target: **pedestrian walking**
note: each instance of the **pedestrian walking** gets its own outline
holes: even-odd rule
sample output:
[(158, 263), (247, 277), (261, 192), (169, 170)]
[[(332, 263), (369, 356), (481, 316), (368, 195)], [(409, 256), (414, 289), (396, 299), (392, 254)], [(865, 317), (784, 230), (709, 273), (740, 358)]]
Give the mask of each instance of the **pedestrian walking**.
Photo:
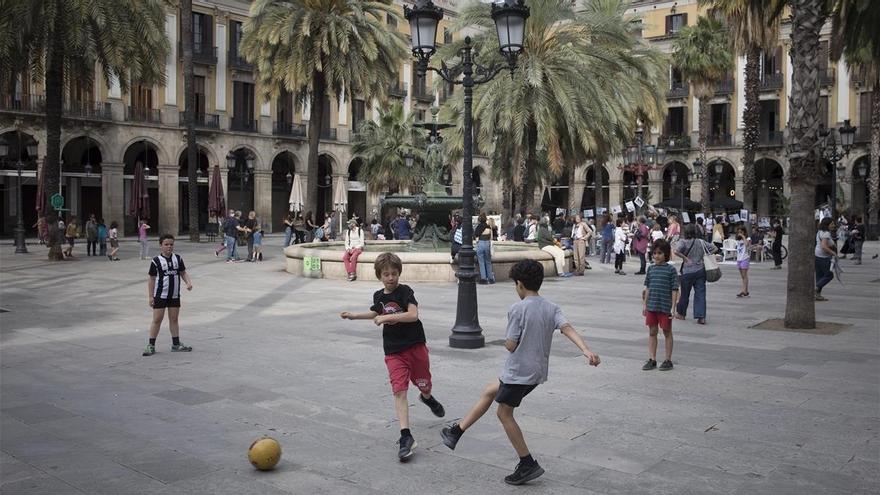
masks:
[(87, 241), (87, 256), (97, 256), (98, 240), (98, 225), (94, 214), (91, 214), (85, 225), (85, 230)]
[(672, 308), (676, 305), (679, 294), (679, 287), (678, 274), (673, 266), (668, 263), (671, 256), (671, 247), (667, 241), (661, 239), (656, 241), (652, 247), (653, 264), (648, 268), (644, 283), (645, 287), (642, 294), (645, 323), (649, 330), (648, 359), (642, 368), (643, 372), (657, 368), (656, 356), (658, 344), (658, 336), (659, 330), (663, 331), (665, 343), (665, 359), (658, 368), (662, 371), (667, 371), (673, 368), (672, 358), (673, 346), (672, 323)]
[(64, 230), (64, 234), (67, 245), (63, 253), (68, 257), (73, 257), (73, 251), (76, 238), (80, 236), (76, 216), (71, 216), (68, 221)]
[(98, 221), (97, 226), (97, 230), (99, 250), (99, 256), (107, 256), (107, 246), (108, 230), (103, 218)]
[(716, 248), (721, 249), (723, 248), (723, 242), (725, 238), (725, 234), (723, 221), (723, 217), (717, 215), (714, 225), (712, 233), (712, 242)]
[(774, 237), (771, 245), (771, 249), (774, 261), (774, 265), (773, 269), (782, 269), (782, 243), (785, 232), (780, 220), (775, 218), (772, 228), (772, 230)]
[(698, 324), (705, 324), (706, 314), (706, 273), (703, 256), (712, 255), (720, 250), (713, 245), (710, 245), (697, 236), (697, 231), (694, 225), (687, 225), (684, 230), (684, 240), (678, 244), (674, 253), (683, 260), (680, 270), (681, 275), (680, 286), (680, 296), (676, 309), (675, 319), (685, 320), (688, 308), (691, 290), (694, 290), (694, 302), (693, 315)]
[(110, 244), (110, 251), (107, 258), (111, 261), (119, 261), (117, 254), (119, 249), (118, 232), (118, 223), (114, 221), (110, 223), (110, 228), (108, 232), (108, 237)]
[(816, 235), (815, 258), (815, 277), (816, 281), (815, 298), (816, 301), (828, 301), (822, 294), (822, 289), (834, 278), (832, 267), (832, 263), (836, 261), (837, 254), (831, 233), (836, 227), (831, 217), (825, 217), (820, 221)]
[(147, 231), (151, 228), (146, 222), (146, 221), (142, 219), (138, 221), (138, 239), (140, 246), (140, 260), (146, 260), (148, 256), (149, 248), (148, 249)]
[(32, 227), (37, 229), (40, 245), (47, 245), (49, 238), (49, 229), (48, 223), (45, 216), (40, 216)]
[[(237, 212), (229, 209), (228, 216), (223, 224), (225, 245), (225, 248), (227, 252), (226, 259), (226, 263), (233, 263), (239, 260), (237, 253), (237, 242), (238, 236), (242, 229), (239, 223), (239, 220)], [(222, 249), (215, 250), (215, 255), (219, 255)]]
[(639, 216), (637, 225), (634, 230), (632, 244), (633, 248), (640, 260), (640, 268), (638, 272), (635, 273), (638, 275), (642, 275), (646, 274), (646, 254), (648, 249), (649, 237), (649, 231), (646, 224), (647, 220), (644, 216)]
[(855, 265), (862, 265), (862, 254), (865, 235), (865, 225), (861, 216), (856, 216), (850, 231), (850, 238), (853, 248), (853, 260)]
[(261, 224), (258, 221), (255, 225), (252, 235), (253, 253), (253, 257), (252, 262), (263, 262), (262, 249), (263, 232)]
[(252, 209), (248, 214), (247, 218), (243, 223), (243, 232), (246, 238), (247, 248), (247, 257), (246, 261), (252, 261), (254, 254), (254, 239), (253, 235), (257, 226), (256, 213)]
[(744, 227), (737, 228), (736, 243), (736, 254), (737, 266), (740, 273), (742, 282), (741, 292), (736, 296), (740, 298), (745, 297), (749, 297), (749, 283), (748, 274), (750, 262), (751, 250), (751, 241)]
[(152, 310), (152, 319), (150, 327), (148, 344), (141, 355), (150, 356), (156, 353), (155, 346), (159, 331), (167, 309), (170, 331), (172, 338), (171, 352), (192, 352), (192, 347), (181, 343), (179, 336), (179, 322), (181, 281), (185, 282), (187, 291), (192, 291), (193, 286), (181, 256), (173, 253), (174, 237), (170, 234), (163, 234), (159, 240), (161, 253), (152, 259), (148, 273), (148, 303)]
[(291, 243), (294, 233), (293, 229), (294, 217), (292, 213), (288, 212), (285, 217), (283, 221), (284, 229), (284, 237), (283, 248), (288, 247)]
[(615, 228), (613, 234), (614, 241), (612, 247), (615, 254), (615, 260), (614, 265), (616, 274), (621, 275), (627, 275), (623, 270), (623, 268), (626, 256), (626, 247), (628, 240), (628, 232), (626, 228), (624, 228), (622, 219), (617, 219), (615, 223)]

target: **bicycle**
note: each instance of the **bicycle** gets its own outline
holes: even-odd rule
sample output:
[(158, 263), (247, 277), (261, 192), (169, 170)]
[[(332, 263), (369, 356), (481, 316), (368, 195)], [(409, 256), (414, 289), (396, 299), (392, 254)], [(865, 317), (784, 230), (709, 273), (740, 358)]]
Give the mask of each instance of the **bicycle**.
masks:
[[(765, 243), (763, 247), (763, 255), (764, 259), (773, 259), (772, 243)], [(785, 260), (788, 255), (788, 251), (785, 245), (781, 245), (781, 260)]]

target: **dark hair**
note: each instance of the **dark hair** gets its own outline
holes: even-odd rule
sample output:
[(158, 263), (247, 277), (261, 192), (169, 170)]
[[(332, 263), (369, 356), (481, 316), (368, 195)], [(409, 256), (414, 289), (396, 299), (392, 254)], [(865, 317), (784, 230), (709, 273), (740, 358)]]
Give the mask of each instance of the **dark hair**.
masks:
[(479, 222), (486, 222), (487, 220), (487, 216), (484, 212), (480, 212), (478, 219)]
[(717, 216), (716, 215), (715, 220), (718, 223), (722, 223), (723, 221), (723, 217), (721, 216)]
[(698, 232), (695, 224), (686, 224), (683, 230), (685, 239), (693, 239), (698, 237)]
[(166, 239), (170, 239), (174, 242), (175, 238), (172, 234), (168, 233), (164, 233), (166, 234), (162, 234), (159, 238), (159, 244), (161, 245)]
[(526, 289), (532, 291), (538, 291), (542, 284), (544, 276), (544, 270), (541, 264), (534, 260), (526, 259), (518, 262), (510, 269), (509, 276), (514, 282), (521, 282)]
[(697, 224), (702, 225), (704, 224), (704, 218), (702, 217), (697, 217), (696, 222)]
[(818, 228), (818, 230), (823, 231), (828, 231), (830, 225), (833, 221), (834, 220), (830, 217), (824, 217), (820, 222)]
[(671, 257), (671, 247), (668, 241), (664, 239), (658, 239), (653, 242), (652, 250), (652, 254), (658, 251), (662, 252), (665, 258), (665, 261), (669, 261)]
[(619, 218), (618, 218), (615, 223), (616, 227), (621, 227), (623, 222), (623, 220)]
[(389, 252), (378, 255), (374, 263), (374, 268), (377, 279), (381, 279), (383, 270), (388, 269), (397, 269), (398, 274), (402, 273), (402, 261), (398, 256)]
[(116, 228), (118, 227), (118, 223), (116, 221), (112, 221), (110, 227), (112, 228)]

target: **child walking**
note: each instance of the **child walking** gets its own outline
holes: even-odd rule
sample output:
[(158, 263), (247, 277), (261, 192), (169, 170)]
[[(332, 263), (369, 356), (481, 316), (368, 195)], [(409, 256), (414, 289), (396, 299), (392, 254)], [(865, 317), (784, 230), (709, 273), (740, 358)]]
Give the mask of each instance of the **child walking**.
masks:
[(673, 349), (672, 320), (672, 309), (677, 303), (679, 292), (678, 272), (673, 266), (668, 264), (671, 254), (671, 245), (664, 239), (658, 239), (653, 242), (652, 252), (653, 264), (648, 269), (644, 284), (645, 288), (642, 293), (643, 305), (643, 314), (649, 330), (648, 359), (642, 368), (643, 372), (657, 368), (656, 354), (658, 345), (658, 331), (662, 329), (665, 341), (665, 359), (659, 367), (659, 371), (667, 371), (673, 369), (672, 356)]
[(343, 312), (339, 315), (345, 320), (372, 319), (377, 326), (383, 325), (383, 348), (393, 394), (396, 414), (400, 425), (400, 433), (398, 457), (401, 462), (408, 461), (417, 445), (412, 435), (409, 422), (407, 392), (410, 381), (419, 389), (421, 402), (428, 406), (436, 417), (445, 417), (445, 409), (432, 395), (432, 385), (428, 350), (424, 330), (418, 314), (418, 305), (412, 289), (406, 285), (399, 284), (399, 278), (402, 271), (402, 263), (399, 257), (392, 253), (383, 253), (376, 258), (374, 265), (376, 277), (382, 281), (383, 288), (373, 294), (373, 304), (368, 312), (360, 313)]
[(745, 229), (741, 227), (737, 229), (736, 242), (737, 264), (742, 280), (741, 291), (736, 297), (749, 297), (749, 284), (748, 273), (750, 262), (751, 242)]
[(153, 312), (148, 343), (142, 355), (150, 356), (156, 353), (155, 345), (158, 334), (167, 309), (168, 313), (169, 326), (172, 337), (171, 352), (191, 352), (192, 348), (181, 343), (179, 337), (179, 327), (178, 320), (180, 308), (180, 294), (181, 280), (185, 282), (187, 291), (191, 291), (193, 287), (181, 256), (173, 253), (174, 236), (170, 234), (163, 234), (159, 240), (161, 253), (152, 260), (149, 270), (148, 291), (148, 305), (153, 308)]
[(117, 254), (119, 249), (118, 232), (118, 223), (115, 221), (111, 221), (110, 229), (108, 233), (108, 237), (110, 242), (110, 251), (107, 258), (111, 261), (119, 261)]
[(138, 220), (138, 239), (140, 246), (140, 260), (146, 260), (148, 256), (148, 250), (147, 231), (151, 227), (143, 220)]
[(557, 328), (579, 348), (591, 366), (598, 366), (601, 360), (587, 345), (565, 317), (557, 305), (542, 297), (538, 293), (543, 281), (544, 271), (542, 265), (533, 260), (523, 260), (515, 264), (510, 271), (510, 277), (515, 283), (515, 289), (520, 300), (509, 309), (505, 347), (509, 353), (499, 380), (490, 382), (476, 403), (461, 421), (441, 430), (441, 435), (444, 445), (454, 450), (462, 435), (487, 412), (493, 401), (498, 402), (497, 415), (512, 445), (520, 459), (515, 471), (503, 479), (507, 484), (520, 485), (541, 476), (544, 471), (530, 453), (520, 428), (514, 418), (514, 409), (520, 405), (523, 398), (539, 385), (547, 380), (550, 350), (553, 334)]

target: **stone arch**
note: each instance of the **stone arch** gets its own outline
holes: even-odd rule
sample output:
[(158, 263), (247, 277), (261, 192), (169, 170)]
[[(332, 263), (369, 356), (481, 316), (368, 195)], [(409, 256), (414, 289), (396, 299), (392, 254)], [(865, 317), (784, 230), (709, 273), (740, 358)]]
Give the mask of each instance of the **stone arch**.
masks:
[[(259, 158), (250, 146), (232, 146), (229, 154), (235, 157), (235, 164), (233, 168), (226, 167), (227, 181), (227, 203), (230, 208), (235, 208), (242, 211), (243, 215), (255, 208), (254, 171), (258, 170)], [(247, 166), (249, 158), (251, 162), (252, 168)]]
[(598, 217), (599, 213), (598, 208), (608, 208), (610, 192), (610, 182), (611, 176), (605, 163), (593, 163), (585, 168), (584, 173), (585, 185), (581, 200), (581, 209), (593, 209), (594, 217)]
[(330, 176), (345, 175), (348, 170), (341, 168), (348, 165), (342, 165), (348, 163), (347, 161), (341, 160), (338, 154), (332, 151), (324, 149), (319, 152), (319, 162), (322, 155), (329, 158), (331, 162), (331, 169)]
[(68, 146), (72, 142), (82, 138), (86, 138), (91, 141), (94, 142), (100, 153), (101, 153), (102, 161), (108, 161), (108, 157), (110, 156), (110, 150), (111, 148), (104, 139), (98, 132), (93, 133), (79, 132), (64, 135), (61, 142), (62, 160), (64, 159), (64, 151)]
[(315, 222), (323, 222), (324, 214), (333, 210), (333, 189), (335, 177), (339, 172), (339, 162), (333, 154), (325, 152), (321, 152), (318, 157), (317, 184), (317, 206), (315, 214)]
[(152, 137), (146, 136), (139, 136), (129, 140), (121, 149), (122, 154), (119, 158), (119, 163), (126, 163), (125, 160), (128, 150), (134, 145), (146, 141), (153, 146), (158, 162), (158, 164), (172, 164), (165, 148), (160, 141)]
[[(736, 199), (736, 167), (727, 159), (720, 157), (715, 157), (707, 161), (703, 173), (708, 174), (709, 194), (709, 201), (713, 202), (718, 194), (722, 194), (728, 197)], [(719, 176), (718, 164), (722, 165)]]
[[(671, 160), (664, 165), (660, 179), (662, 186), (661, 200), (665, 201), (672, 198), (690, 198), (691, 180), (688, 176), (690, 169), (685, 162), (678, 160)], [(671, 180), (674, 171), (676, 176), (676, 181)]]
[(304, 174), (305, 170), (304, 161), (297, 154), (294, 150), (285, 148), (277, 151), (272, 157), (270, 162), (273, 167), (277, 159), (283, 155), (289, 155), (289, 157), (292, 161), (294, 165), (293, 173), (297, 173)]
[[(863, 154), (851, 161), (847, 175), (850, 181), (851, 187), (850, 197), (848, 199), (849, 206), (853, 214), (861, 215), (866, 223), (867, 217), (869, 197), (869, 180), (866, 179), (873, 173), (877, 173), (876, 169), (872, 170), (870, 165), (871, 161), (870, 154)], [(864, 167), (864, 171), (860, 170)]]
[(484, 192), (483, 186), (483, 181), (487, 176), (482, 166), (473, 166), (471, 176), (473, 187), (475, 194), (480, 195)]
[(97, 175), (101, 175), (101, 163), (103, 163), (106, 155), (105, 148), (101, 148), (101, 142), (90, 135), (85, 134), (81, 134), (73, 138), (66, 140), (61, 149), (61, 156), (62, 164), (61, 169), (62, 175), (89, 173)]
[(262, 159), (260, 154), (256, 148), (251, 145), (242, 143), (243, 144), (237, 144), (230, 147), (230, 151), (234, 153), (244, 149), (248, 150), (251, 154), (254, 159), (254, 170), (270, 170), (271, 163), (267, 163)]
[[(197, 153), (203, 152), (208, 161), (208, 169), (212, 169), (215, 165), (219, 165), (222, 169), (226, 163), (224, 155), (222, 161), (215, 151), (208, 145), (197, 141)], [(175, 156), (178, 158), (177, 164), (179, 164), (181, 160), (185, 158), (187, 151), (187, 147), (185, 143), (177, 148)], [(233, 149), (241, 148), (239, 147), (234, 147)]]
[(11, 129), (0, 133), (0, 142), (5, 143), (8, 147), (6, 156), (0, 156), (0, 167), (7, 169), (13, 169), (17, 170), (17, 164), (20, 159), (23, 165), (22, 170), (36, 170), (36, 160), (39, 156), (39, 152), (34, 158), (30, 156), (27, 149), (29, 145), (39, 144), (34, 135), (25, 131), (19, 131), (15, 129)]
[[(296, 159), (294, 154), (286, 149), (274, 155), (271, 165), (271, 191), (270, 202), (271, 215), (268, 220), (273, 227), (280, 227), (282, 221), (290, 211), (290, 206), (289, 201), (292, 184), (297, 174), (296, 167)], [(305, 195), (305, 189), (301, 190)]]
[(121, 161), (123, 164), (123, 174), (129, 176), (134, 174), (135, 162), (140, 161), (148, 166), (151, 170), (150, 175), (157, 175), (157, 166), (161, 163), (169, 163), (167, 162), (162, 162), (164, 152), (154, 140), (145, 138), (130, 141), (122, 151)]
[(780, 162), (770, 157), (763, 157), (755, 160), (754, 164), (755, 170), (755, 194), (753, 194), (753, 204), (744, 206), (751, 211), (755, 211), (760, 216), (773, 216), (782, 214), (781, 206), (782, 202), (781, 196), (784, 190), (785, 170)]
[[(220, 163), (212, 163), (210, 158), (212, 153), (208, 148), (198, 143), (197, 148), (197, 161), (198, 165), (197, 169), (201, 172), (201, 176), (207, 180), (209, 171), (214, 165)], [(187, 150), (185, 146), (178, 154), (177, 165), (179, 170), (178, 173), (179, 177), (188, 177), (188, 170), (185, 166), (188, 161)]]
[[(209, 156), (210, 150), (202, 144), (197, 144), (197, 167), (196, 196), (198, 204), (198, 229), (203, 232), (207, 231), (208, 223), (208, 182), (211, 165)], [(179, 152), (177, 161), (178, 173), (178, 225), (180, 233), (189, 232), (190, 192), (190, 186), (188, 178), (188, 155), (185, 145)]]

